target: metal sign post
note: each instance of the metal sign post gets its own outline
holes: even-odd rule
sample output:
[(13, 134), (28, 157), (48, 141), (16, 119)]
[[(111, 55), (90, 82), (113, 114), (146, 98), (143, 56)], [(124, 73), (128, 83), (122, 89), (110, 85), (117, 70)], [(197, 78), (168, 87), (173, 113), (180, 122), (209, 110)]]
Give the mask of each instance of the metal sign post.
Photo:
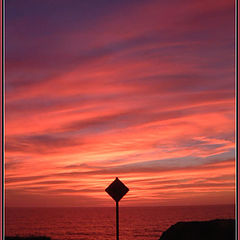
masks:
[(116, 240), (119, 240), (119, 206), (117, 201), (116, 204)]
[(122, 198), (129, 190), (117, 177), (116, 178), (105, 190), (115, 201), (116, 203), (116, 240), (119, 240), (119, 204), (118, 204), (119, 202)]

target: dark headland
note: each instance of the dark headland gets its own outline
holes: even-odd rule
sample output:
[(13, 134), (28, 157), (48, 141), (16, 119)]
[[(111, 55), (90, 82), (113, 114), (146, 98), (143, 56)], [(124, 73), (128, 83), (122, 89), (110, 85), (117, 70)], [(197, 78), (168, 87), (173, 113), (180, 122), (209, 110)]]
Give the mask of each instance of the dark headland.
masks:
[[(215, 219), (217, 220), (203, 221), (179, 222), (173, 225), (164, 232), (161, 236), (159, 240), (235, 240), (235, 219)], [(8, 237), (6, 235), (5, 240), (51, 240), (51, 238), (43, 236), (38, 236), (40, 237), (35, 236), (23, 237), (18, 236)]]
[(164, 232), (161, 236), (159, 240), (234, 240), (235, 238), (235, 220), (233, 219), (218, 219), (214, 220), (206, 221), (184, 222), (179, 222), (173, 225)]
[(6, 235), (5, 240), (51, 240), (51, 239), (50, 237), (42, 236), (33, 236), (25, 237), (15, 236), (7, 237)]

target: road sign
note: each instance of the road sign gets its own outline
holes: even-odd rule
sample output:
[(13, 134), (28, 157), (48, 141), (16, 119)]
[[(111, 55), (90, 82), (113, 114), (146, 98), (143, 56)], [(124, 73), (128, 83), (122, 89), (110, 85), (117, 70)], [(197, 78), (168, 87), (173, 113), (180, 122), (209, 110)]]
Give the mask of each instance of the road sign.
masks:
[(116, 203), (116, 240), (119, 240), (119, 206), (118, 204), (119, 202), (122, 198), (129, 190), (117, 177), (116, 178), (105, 190), (115, 201)]
[(129, 190), (117, 177), (105, 190), (116, 202), (119, 202), (122, 198)]

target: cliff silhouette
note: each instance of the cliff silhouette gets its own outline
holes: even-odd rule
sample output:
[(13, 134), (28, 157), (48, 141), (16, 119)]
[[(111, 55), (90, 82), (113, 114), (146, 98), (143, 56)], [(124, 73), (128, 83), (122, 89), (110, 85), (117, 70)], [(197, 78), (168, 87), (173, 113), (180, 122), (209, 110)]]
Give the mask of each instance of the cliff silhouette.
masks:
[(11, 236), (7, 237), (6, 235), (5, 240), (51, 240), (51, 239), (50, 237), (42, 236), (31, 236), (25, 237), (15, 236)]
[(179, 222), (173, 225), (164, 232), (161, 236), (159, 240), (235, 240), (235, 220), (233, 219), (217, 219), (215, 220), (205, 221), (183, 222)]

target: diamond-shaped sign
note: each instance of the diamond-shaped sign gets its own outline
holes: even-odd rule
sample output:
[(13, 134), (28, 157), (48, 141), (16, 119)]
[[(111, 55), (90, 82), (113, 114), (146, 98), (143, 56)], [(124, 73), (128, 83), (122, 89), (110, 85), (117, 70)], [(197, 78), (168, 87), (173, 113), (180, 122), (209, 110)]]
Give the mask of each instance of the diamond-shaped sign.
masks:
[(105, 190), (116, 202), (119, 202), (121, 199), (129, 190), (117, 177), (116, 178)]

